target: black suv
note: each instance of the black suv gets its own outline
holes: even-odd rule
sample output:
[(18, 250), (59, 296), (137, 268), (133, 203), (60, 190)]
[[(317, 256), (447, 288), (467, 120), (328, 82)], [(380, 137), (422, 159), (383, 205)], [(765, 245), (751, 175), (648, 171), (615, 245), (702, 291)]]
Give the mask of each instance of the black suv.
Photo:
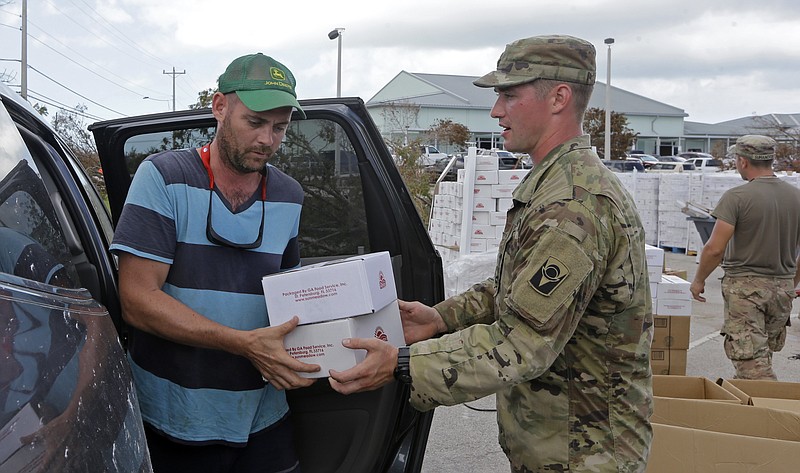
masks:
[[(0, 379), (0, 471), (151, 471), (135, 394), (124, 354), (125, 326), (121, 317), (116, 282), (116, 265), (108, 247), (135, 170), (147, 155), (161, 150), (197, 146), (210, 142), (216, 123), (209, 109), (173, 112), (94, 123), (90, 128), (96, 139), (108, 194), (109, 212), (80, 164), (38, 114), (14, 92), (0, 84), (0, 190), (0, 223), (31, 246), (13, 254), (7, 241), (18, 241), (0, 234), (0, 259), (19, 255), (17, 263), (0, 267), (0, 361), (2, 368)], [(295, 116), (283, 145), (271, 162), (299, 181), (306, 191), (300, 231), (302, 264), (385, 250), (391, 253), (399, 297), (434, 304), (444, 296), (442, 264), (385, 145), (360, 98), (301, 100), (307, 119)], [(409, 388), (393, 382), (377, 391), (348, 396), (338, 395), (323, 378), (311, 387), (287, 393), (295, 422), (296, 442), (304, 472), (419, 472), (433, 414), (415, 411), (408, 404)], [(29, 253), (42, 255), (53, 270), (40, 278), (18, 263)], [(58, 287), (61, 281), (50, 274), (63, 274), (62, 267), (74, 289)], [(35, 363), (29, 362), (26, 353), (41, 351)], [(28, 434), (38, 433), (45, 443), (32, 441)], [(55, 446), (55, 454), (40, 445)], [(31, 391), (27, 399), (18, 393)]]

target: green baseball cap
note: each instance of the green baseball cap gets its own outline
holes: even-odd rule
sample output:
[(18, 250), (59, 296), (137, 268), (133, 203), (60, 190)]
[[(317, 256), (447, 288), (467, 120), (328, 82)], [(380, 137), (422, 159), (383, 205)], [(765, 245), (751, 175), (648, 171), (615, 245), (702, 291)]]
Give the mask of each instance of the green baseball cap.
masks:
[(239, 57), (232, 62), (218, 79), (218, 91), (224, 94), (235, 92), (244, 105), (253, 111), (259, 112), (288, 106), (296, 109), (302, 117), (307, 118), (298, 102), (295, 89), (296, 83), (294, 76), (288, 68), (272, 58), (261, 53), (257, 53)]
[(507, 45), (497, 63), (497, 69), (474, 81), (474, 86), (490, 88), (505, 88), (541, 79), (547, 79), (589, 85), (594, 85), (596, 77), (596, 51), (592, 44), (582, 39), (565, 35), (548, 35), (521, 39)]
[(771, 160), (775, 158), (777, 142), (772, 138), (761, 135), (745, 135), (737, 139), (734, 151), (736, 155), (755, 160)]

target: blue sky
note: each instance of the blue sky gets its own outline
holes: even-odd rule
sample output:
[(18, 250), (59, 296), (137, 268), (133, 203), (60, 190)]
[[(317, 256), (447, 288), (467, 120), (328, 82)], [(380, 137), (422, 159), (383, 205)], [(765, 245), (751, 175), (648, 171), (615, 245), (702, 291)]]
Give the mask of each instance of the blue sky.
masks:
[[(181, 74), (175, 75), (175, 103), (180, 110), (195, 102), (198, 91), (215, 86), (215, 79), (235, 56), (261, 51), (285, 63), (297, 76), (299, 98), (336, 96), (337, 41), (326, 36), (333, 28), (342, 27), (342, 95), (369, 99), (401, 71), (478, 76), (493, 69), (506, 43), (537, 34), (569, 34), (586, 39), (597, 46), (598, 79), (605, 82), (607, 69), (607, 36), (616, 39), (612, 49), (612, 85), (686, 110), (690, 121), (714, 123), (753, 114), (800, 113), (800, 48), (796, 37), (800, 27), (800, 1), (697, 1), (599, 0), (509, 0), (498, 2), (466, 0), (379, 2), (305, 0), (297, 2), (175, 0), (28, 0), (28, 86), (31, 96), (62, 106), (86, 105), (87, 122), (172, 109), (173, 66)], [(0, 73), (11, 86), (20, 84), (21, 31), (21, 0), (0, 0)]]

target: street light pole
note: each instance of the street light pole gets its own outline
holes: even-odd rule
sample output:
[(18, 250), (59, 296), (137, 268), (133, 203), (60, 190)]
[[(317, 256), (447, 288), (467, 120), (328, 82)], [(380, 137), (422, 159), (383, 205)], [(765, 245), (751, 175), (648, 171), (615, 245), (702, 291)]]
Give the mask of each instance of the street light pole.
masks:
[[(155, 101), (166, 102), (170, 102), (170, 99), (161, 99), (155, 98), (148, 96), (143, 96), (142, 99)], [(167, 106), (169, 110), (169, 105), (167, 105)], [(174, 107), (173, 110), (174, 112)]]
[(336, 28), (328, 34), (329, 39), (333, 40), (338, 38), (338, 49), (337, 72), (337, 97), (341, 97), (341, 73), (342, 51), (342, 34), (345, 29), (343, 28)]
[(611, 46), (614, 42), (614, 38), (605, 38), (604, 43), (608, 46), (607, 61), (607, 75), (605, 101), (605, 131), (604, 154), (605, 159), (614, 159), (611, 155)]

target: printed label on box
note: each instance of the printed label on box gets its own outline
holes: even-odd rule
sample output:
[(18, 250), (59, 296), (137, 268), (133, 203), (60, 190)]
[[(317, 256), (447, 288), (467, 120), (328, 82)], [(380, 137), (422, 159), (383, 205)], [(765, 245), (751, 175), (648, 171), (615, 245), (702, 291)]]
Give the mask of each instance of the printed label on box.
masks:
[(298, 326), (284, 337), (284, 347), (291, 356), (305, 363), (321, 365), (320, 371), (312, 373), (298, 373), (301, 377), (312, 378), (327, 377), (330, 370), (344, 371), (351, 368), (364, 359), (367, 351), (346, 348), (341, 343), (344, 338), (376, 338), (396, 346), (404, 346), (405, 342), (398, 302), (396, 300), (374, 313)]
[(262, 278), (262, 283), (270, 324), (274, 326), (286, 322), (297, 314), (301, 325), (311, 323), (348, 317), (374, 312), (384, 307), (397, 297), (390, 256), (388, 252), (380, 252), (306, 266), (298, 269), (269, 275)]

